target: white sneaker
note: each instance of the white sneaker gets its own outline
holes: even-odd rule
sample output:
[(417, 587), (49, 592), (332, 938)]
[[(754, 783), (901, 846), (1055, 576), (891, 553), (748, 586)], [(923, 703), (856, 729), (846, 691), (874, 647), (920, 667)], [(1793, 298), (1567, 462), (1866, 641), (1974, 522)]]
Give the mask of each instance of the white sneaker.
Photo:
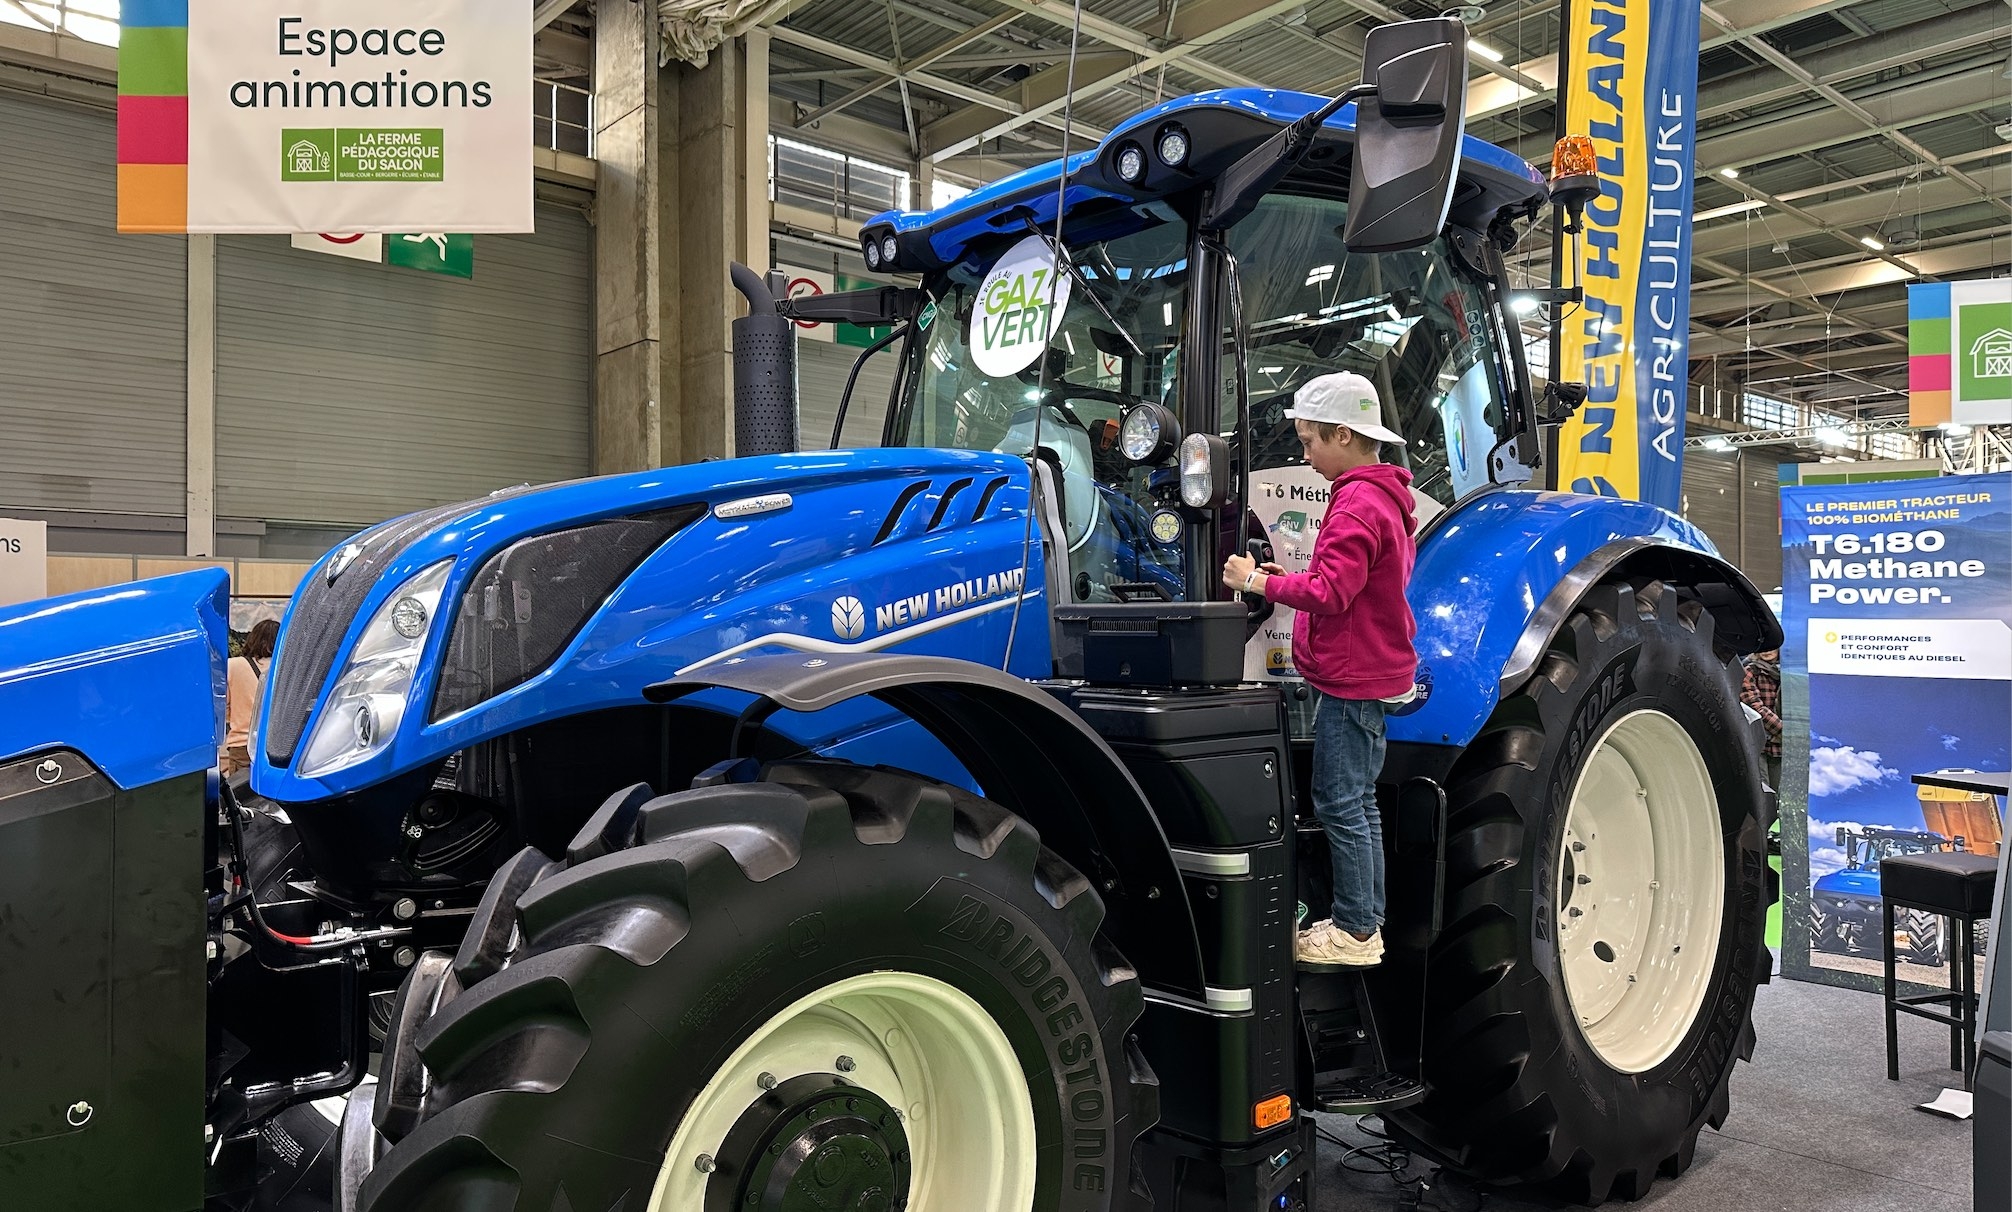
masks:
[(1330, 919), (1323, 919), (1299, 934), (1295, 941), (1295, 963), (1301, 967), (1319, 969), (1377, 966), (1385, 952), (1380, 930), (1373, 932), (1367, 940), (1358, 939), (1346, 931), (1335, 927)]

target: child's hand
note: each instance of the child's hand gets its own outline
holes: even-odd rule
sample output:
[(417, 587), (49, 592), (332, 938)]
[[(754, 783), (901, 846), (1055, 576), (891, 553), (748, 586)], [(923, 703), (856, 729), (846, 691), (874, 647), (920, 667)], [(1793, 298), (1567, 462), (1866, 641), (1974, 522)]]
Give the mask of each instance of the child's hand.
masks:
[(1277, 563), (1268, 563), (1259, 566), (1259, 570), (1268, 576), (1275, 575), (1282, 575), (1286, 574), (1287, 570)]
[(1247, 580), (1257, 568), (1256, 562), (1247, 555), (1236, 554), (1228, 557), (1223, 567), (1222, 582), (1226, 589), (1239, 592), (1245, 590)]

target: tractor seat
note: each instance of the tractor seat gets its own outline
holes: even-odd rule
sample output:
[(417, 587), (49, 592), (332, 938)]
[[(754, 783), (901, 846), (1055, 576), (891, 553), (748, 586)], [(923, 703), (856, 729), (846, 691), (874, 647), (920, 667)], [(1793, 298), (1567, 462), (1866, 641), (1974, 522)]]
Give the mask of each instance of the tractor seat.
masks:
[(1880, 886), (1885, 899), (1933, 912), (1976, 920), (1992, 914), (1997, 860), (1993, 857), (1964, 853), (1934, 852), (1886, 857), (1880, 865)]

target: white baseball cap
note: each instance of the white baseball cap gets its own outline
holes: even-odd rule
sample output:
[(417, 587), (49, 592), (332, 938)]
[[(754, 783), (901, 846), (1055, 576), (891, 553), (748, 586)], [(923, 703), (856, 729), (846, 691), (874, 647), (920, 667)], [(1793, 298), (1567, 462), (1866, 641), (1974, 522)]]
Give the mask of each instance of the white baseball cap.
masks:
[(1403, 437), (1380, 423), (1382, 412), (1376, 388), (1369, 379), (1352, 371), (1317, 376), (1295, 391), (1293, 407), (1286, 410), (1284, 416), (1289, 419), (1341, 425), (1381, 442), (1403, 445)]

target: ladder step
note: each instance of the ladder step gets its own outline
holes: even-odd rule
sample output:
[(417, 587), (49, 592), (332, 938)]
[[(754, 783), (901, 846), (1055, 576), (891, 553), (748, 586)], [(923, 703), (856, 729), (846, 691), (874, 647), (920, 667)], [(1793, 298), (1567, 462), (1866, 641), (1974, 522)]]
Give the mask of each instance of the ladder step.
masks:
[(1378, 1073), (1349, 1076), (1330, 1080), (1316, 1086), (1313, 1102), (1315, 1108), (1326, 1113), (1362, 1115), (1407, 1107), (1421, 1100), (1426, 1092), (1424, 1086), (1415, 1079), (1392, 1073)]

